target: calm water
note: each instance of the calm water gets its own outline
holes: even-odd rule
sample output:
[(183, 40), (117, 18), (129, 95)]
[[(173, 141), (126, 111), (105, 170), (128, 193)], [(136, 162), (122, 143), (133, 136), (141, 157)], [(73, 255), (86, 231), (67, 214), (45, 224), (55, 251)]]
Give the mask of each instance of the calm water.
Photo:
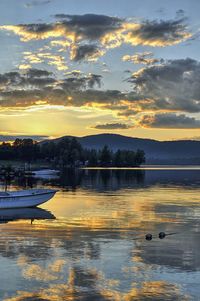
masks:
[[(1, 269), (0, 278), (0, 300), (8, 301), (80, 300), (97, 301), (114, 300), (118, 301), (149, 300), (155, 301), (160, 300), (200, 300), (200, 170), (188, 170), (102, 170), (68, 171), (59, 178), (53, 179), (26, 179), (12, 182), (11, 188), (17, 188), (42, 186), (59, 188), (59, 191), (53, 199), (38, 209), (31, 209), (0, 212), (0, 219), (6, 218), (8, 222), (0, 224), (0, 265)], [(160, 240), (157, 234), (162, 231), (171, 234)], [(145, 233), (152, 233), (154, 238), (150, 241), (145, 241)]]

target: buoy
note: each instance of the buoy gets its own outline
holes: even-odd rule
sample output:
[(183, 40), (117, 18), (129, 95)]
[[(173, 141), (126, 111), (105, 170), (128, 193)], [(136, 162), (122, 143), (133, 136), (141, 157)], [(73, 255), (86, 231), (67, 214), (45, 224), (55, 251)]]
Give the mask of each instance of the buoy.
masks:
[(159, 238), (162, 239), (164, 239), (166, 235), (165, 232), (160, 232), (159, 234)]
[(150, 241), (151, 239), (152, 241), (152, 234), (148, 233), (147, 235), (146, 233), (145, 239)]

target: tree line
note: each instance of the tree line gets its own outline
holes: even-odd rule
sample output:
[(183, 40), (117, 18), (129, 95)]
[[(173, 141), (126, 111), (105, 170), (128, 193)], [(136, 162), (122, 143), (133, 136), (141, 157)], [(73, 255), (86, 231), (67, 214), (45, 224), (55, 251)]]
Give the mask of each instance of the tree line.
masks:
[(74, 138), (65, 138), (59, 139), (55, 141), (50, 141), (39, 143), (30, 139), (21, 139), (17, 138), (13, 143), (3, 142), (0, 146), (0, 160), (18, 160), (30, 163), (37, 160), (41, 160), (63, 167), (85, 166), (94, 167), (132, 167), (139, 166), (145, 162), (145, 154), (143, 150), (138, 150), (134, 151), (130, 150), (121, 150), (113, 151), (109, 149), (106, 145), (100, 150), (92, 149), (87, 149), (83, 148), (79, 142)]

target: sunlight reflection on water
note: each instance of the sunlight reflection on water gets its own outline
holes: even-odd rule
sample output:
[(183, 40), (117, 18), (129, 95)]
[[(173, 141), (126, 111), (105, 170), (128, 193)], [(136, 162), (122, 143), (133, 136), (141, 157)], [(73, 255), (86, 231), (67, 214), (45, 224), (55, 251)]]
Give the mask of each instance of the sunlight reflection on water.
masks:
[[(199, 250), (200, 245), (199, 230), (200, 209), (199, 205), (200, 181), (200, 170), (191, 170), (91, 170), (67, 171), (57, 179), (30, 179), (22, 181), (16, 181), (11, 184), (13, 188), (21, 188), (27, 185), (59, 188), (60, 190), (53, 199), (34, 212), (30, 208), (28, 218), (8, 221), (0, 225), (0, 248), (1, 280), (0, 297), (3, 301), (46, 300), (118, 300), (122, 301), (143, 300), (199, 300), (200, 263)], [(151, 241), (144, 240), (146, 233), (152, 233), (153, 237)], [(157, 234), (162, 231), (168, 234), (164, 239), (160, 239)]]

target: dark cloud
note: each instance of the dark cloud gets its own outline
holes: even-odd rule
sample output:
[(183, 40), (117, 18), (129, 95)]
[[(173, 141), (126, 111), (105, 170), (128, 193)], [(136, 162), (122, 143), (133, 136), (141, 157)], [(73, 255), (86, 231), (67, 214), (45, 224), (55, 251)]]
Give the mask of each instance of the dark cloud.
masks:
[(176, 14), (178, 18), (184, 17), (185, 13), (186, 12), (182, 9), (180, 9), (176, 11)]
[(19, 24), (18, 27), (22, 29), (20, 30), (24, 30), (24, 32), (31, 33), (38, 34), (38, 38), (35, 35), (35, 39), (40, 39), (40, 34), (47, 33), (54, 30), (54, 24), (40, 23), (34, 23), (30, 24)]
[(72, 59), (75, 61), (90, 60), (90, 61), (94, 60), (94, 61), (98, 59), (104, 52), (101, 51), (98, 47), (98, 46), (91, 44), (87, 44), (85, 45), (81, 45), (75, 48), (72, 55)]
[(166, 13), (166, 12), (165, 8), (161, 7), (155, 11), (157, 13), (161, 15), (165, 15)]
[(35, 6), (45, 5), (50, 3), (53, 1), (51, 0), (33, 0), (33, 1), (26, 3), (25, 6), (27, 8), (31, 8)]
[(129, 78), (129, 82), (133, 83), (134, 87), (134, 91), (143, 99), (150, 99), (150, 102), (145, 104), (146, 109), (149, 108), (156, 110), (162, 109), (163, 110), (179, 111), (190, 112), (200, 112), (200, 64), (198, 61), (188, 58), (185, 59), (171, 60), (161, 65), (155, 65), (150, 67), (144, 68), (135, 73)]
[(29, 138), (35, 141), (41, 141), (49, 138), (49, 136), (33, 135), (0, 135), (0, 141), (3, 142), (13, 141), (18, 138), (21, 139), (29, 139)]
[(100, 38), (106, 34), (107, 33), (115, 31), (120, 28), (121, 28), (123, 21), (122, 19), (115, 17), (109, 17), (111, 16), (93, 14), (77, 15), (57, 14), (54, 18), (62, 19), (61, 23), (74, 32), (78, 35), (90, 40), (96, 40)]
[[(118, 18), (101, 15), (89, 14), (83, 15), (67, 15), (63, 16), (62, 20), (55, 23), (49, 23), (51, 24), (46, 23), (30, 24), (20, 24), (16, 26), (24, 32), (24, 36), (26, 33), (38, 33), (38, 36), (34, 36), (33, 38), (38, 39), (42, 38), (41, 34), (50, 32), (49, 33), (51, 37), (51, 31), (54, 36), (53, 32), (60, 31), (61, 35), (65, 33), (74, 33), (75, 35), (83, 40), (98, 40), (107, 33), (112, 32), (120, 28), (122, 24), (122, 20)], [(54, 15), (57, 17), (60, 15)]]
[(101, 75), (93, 74), (90, 73), (88, 77), (86, 78), (88, 79), (87, 83), (89, 88), (93, 88), (96, 84), (100, 89), (102, 77)]
[(59, 14), (55, 15), (57, 22), (47, 23), (10, 25), (4, 25), (0, 26), (0, 29), (10, 31), (20, 36), (22, 41), (27, 42), (33, 40), (39, 40), (61, 38), (64, 40), (54, 41), (51, 42), (59, 42), (57, 45), (74, 48), (77, 52), (77, 57), (84, 57), (84, 54), (87, 53), (86, 59), (90, 54), (98, 56), (104, 53), (106, 49), (118, 47), (125, 43), (128, 43), (134, 46), (138, 45), (153, 46), (166, 46), (176, 44), (189, 38), (192, 36), (188, 31), (185, 22), (185, 18), (164, 21), (163, 19), (159, 21), (155, 20), (151, 21), (147, 20), (143, 22), (139, 23), (120, 18), (103, 15), (92, 14), (78, 15)]
[(107, 35), (117, 34), (120, 29), (122, 29), (124, 20), (119, 18), (102, 15), (91, 14), (79, 15), (71, 15), (59, 14), (54, 16), (59, 19), (57, 22), (49, 23), (43, 23), (25, 24), (0, 26), (0, 29), (11, 31), (20, 36), (22, 41), (27, 42), (33, 40), (38, 40), (62, 38), (64, 40), (54, 41), (51, 42), (59, 42), (60, 47), (70, 47), (70, 59), (77, 61), (87, 60), (94, 61), (104, 54), (107, 46), (107, 42), (103, 40)]
[(25, 74), (29, 77), (35, 77), (33, 78), (37, 77), (41, 78), (42, 77), (46, 77), (52, 75), (53, 73), (46, 70), (37, 69), (31, 68), (33, 69), (29, 69), (24, 72), (24, 74)]
[(127, 108), (127, 106), (120, 106), (120, 101), (125, 95), (119, 91), (107, 90), (104, 91), (92, 89), (88, 89), (85, 83), (85, 80), (65, 79), (60, 82), (56, 83), (56, 87), (44, 87), (39, 89), (15, 90), (5, 92), (0, 92), (0, 107), (26, 107), (31, 106), (37, 104), (38, 101), (42, 101), (52, 105), (56, 105), (75, 106), (79, 107), (85, 105), (93, 105), (94, 103), (101, 104), (102, 109), (107, 109), (114, 110)]
[(10, 91), (6, 91), (0, 92), (0, 106), (3, 107), (27, 107), (36, 104), (37, 102), (38, 101), (42, 99), (46, 101), (47, 97), (47, 95), (45, 95), (45, 90), (44, 88), (42, 89), (28, 89), (26, 90), (22, 89), (17, 90), (17, 89)]
[(115, 104), (119, 104), (120, 100), (124, 99), (126, 96), (125, 94), (118, 90), (94, 90), (88, 89), (90, 90), (83, 91), (81, 94), (81, 98), (85, 103), (90, 102), (96, 102), (101, 104), (105, 104), (108, 106)]
[(101, 81), (102, 77), (101, 75), (91, 74), (90, 74), (86, 76), (78, 74), (73, 74), (75, 75), (70, 75), (62, 80), (63, 81), (58, 81), (58, 82), (57, 86), (68, 92), (73, 91), (80, 91), (85, 90), (88, 88), (93, 88), (96, 84), (99, 88), (101, 85)]
[(123, 117), (130, 117), (136, 115), (137, 115), (138, 112), (136, 108), (135, 110), (133, 109), (125, 108), (127, 109), (123, 109), (119, 110), (118, 115), (118, 116)]
[(148, 115), (144, 115), (141, 120), (140, 123), (142, 126), (154, 128), (163, 128), (182, 129), (195, 129), (199, 128), (200, 130), (200, 120), (198, 120), (192, 117), (189, 117), (183, 114), (179, 115), (170, 113), (166, 113), (164, 114)]
[(124, 30), (128, 34), (124, 34), (125, 41), (135, 44), (149, 44), (153, 46), (153, 43), (158, 46), (170, 45), (179, 41), (187, 37), (187, 28), (185, 23), (186, 19), (182, 18), (173, 20), (161, 20), (159, 21), (155, 20), (151, 21), (147, 20), (142, 23), (137, 24), (128, 22), (124, 19), (102, 15), (89, 14), (81, 15), (72, 15), (58, 14), (54, 16), (59, 19), (73, 31), (79, 35), (83, 36), (87, 39), (96, 40), (102, 37), (107, 33), (115, 32), (120, 29)]
[(132, 32), (131, 30), (129, 35), (130, 41), (132, 38), (134, 43), (134, 40), (138, 39), (138, 43), (145, 45), (158, 46), (165, 46), (175, 44), (186, 38), (190, 36), (187, 31), (187, 27), (185, 23), (186, 19), (184, 18), (179, 18), (181, 19), (169, 20), (159, 20), (161, 21), (155, 20), (151, 21), (147, 20), (145, 22), (141, 23), (139, 27), (133, 28)]
[[(26, 93), (26, 89), (30, 89), (30, 87), (35, 88), (39, 88), (49, 86), (55, 83), (55, 79), (50, 75), (54, 75), (52, 73), (45, 70), (34, 69), (30, 69), (28, 70), (22, 72), (24, 73), (14, 72), (9, 72), (4, 74), (0, 74), (0, 91), (2, 91), (2, 93), (6, 93), (14, 91), (16, 88), (16, 86), (19, 90), (22, 94), (25, 90)], [(22, 88), (27, 88), (23, 91)]]
[(134, 89), (130, 92), (124, 92), (117, 90), (101, 90), (102, 76), (97, 74), (86, 74), (75, 71), (69, 72), (62, 78), (58, 78), (52, 73), (45, 70), (36, 69), (32, 69), (21, 72), (11, 72), (0, 74), (0, 107), (4, 110), (11, 107), (27, 107), (40, 104), (60, 105), (64, 106), (77, 107), (85, 106), (111, 112), (116, 116), (126, 119), (128, 123), (122, 123), (114, 122), (106, 124), (100, 124), (95, 128), (108, 129), (126, 129), (130, 128), (131, 119), (135, 119), (139, 125), (147, 127), (174, 128), (200, 128), (199, 120), (180, 113), (183, 112), (200, 112), (200, 89), (199, 85), (200, 77), (200, 63), (192, 59), (178, 60), (168, 61), (163, 64), (144, 68), (133, 74), (129, 80), (133, 85)]
[(98, 124), (92, 127), (92, 128), (96, 129), (105, 130), (110, 130), (125, 129), (129, 129), (133, 127), (133, 126), (128, 124), (122, 123), (106, 123), (104, 124)]
[(7, 72), (9, 73), (0, 74), (0, 86), (4, 87), (6, 85), (14, 85), (19, 83), (20, 81), (20, 76), (18, 72)]
[(87, 95), (89, 99), (94, 99), (95, 93), (93, 89), (95, 86), (100, 87), (101, 83), (101, 75), (91, 74), (86, 75), (78, 73), (70, 74), (70, 73), (61, 79), (57, 79), (48, 71), (36, 69), (32, 69), (22, 73), (18, 72), (13, 72), (2, 74), (0, 74), (0, 107), (30, 106), (36, 104), (39, 100), (50, 104), (67, 105), (73, 98), (74, 106), (81, 105), (88, 102)]

